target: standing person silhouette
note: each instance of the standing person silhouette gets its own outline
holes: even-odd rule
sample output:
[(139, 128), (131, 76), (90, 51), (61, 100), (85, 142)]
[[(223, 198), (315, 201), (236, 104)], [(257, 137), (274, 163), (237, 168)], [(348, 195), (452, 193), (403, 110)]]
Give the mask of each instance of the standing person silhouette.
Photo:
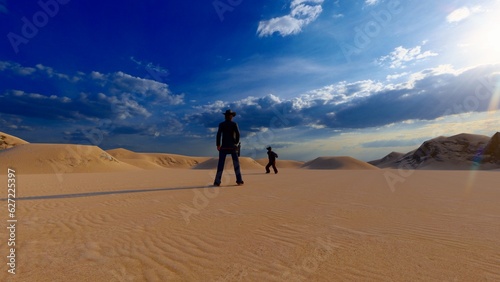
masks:
[(218, 131), (216, 137), (216, 145), (219, 152), (219, 158), (216, 176), (214, 182), (214, 186), (221, 186), (221, 180), (227, 154), (231, 154), (232, 159), (236, 176), (236, 181), (237, 185), (243, 185), (244, 183), (241, 176), (240, 167), (237, 149), (240, 137), (239, 129), (237, 123), (232, 121), (232, 118), (237, 114), (229, 109), (224, 113), (225, 117), (225, 121), (220, 123), (218, 127)]
[(269, 161), (265, 168), (266, 168), (266, 173), (270, 173), (270, 167), (272, 166), (273, 169), (276, 175), (278, 172), (278, 171), (276, 167), (276, 158), (278, 158), (278, 155), (274, 152), (273, 152), (271, 147), (269, 146), (267, 149), (268, 159)]

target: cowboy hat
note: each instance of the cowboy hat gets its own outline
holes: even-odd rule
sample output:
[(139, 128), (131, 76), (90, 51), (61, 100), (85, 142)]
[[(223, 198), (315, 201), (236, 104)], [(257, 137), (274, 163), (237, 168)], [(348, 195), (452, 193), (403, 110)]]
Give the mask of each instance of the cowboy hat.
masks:
[(236, 116), (236, 112), (231, 111), (233, 110), (228, 109), (228, 110), (225, 111), (227, 112), (222, 113), (227, 116), (228, 115), (232, 115), (233, 117)]

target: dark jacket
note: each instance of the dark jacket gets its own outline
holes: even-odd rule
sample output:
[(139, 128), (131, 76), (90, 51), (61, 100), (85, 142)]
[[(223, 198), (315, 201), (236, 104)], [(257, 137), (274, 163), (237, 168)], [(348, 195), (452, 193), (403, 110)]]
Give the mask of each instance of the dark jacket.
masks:
[(278, 156), (276, 153), (271, 150), (268, 150), (268, 153), (267, 151), (269, 162), (274, 162)]
[[(227, 120), (220, 123), (218, 129), (216, 140), (216, 145), (221, 147), (221, 149), (232, 149), (236, 148), (237, 144), (239, 143), (240, 135), (239, 129), (237, 123), (232, 121)], [(222, 138), (222, 143), (221, 141)]]

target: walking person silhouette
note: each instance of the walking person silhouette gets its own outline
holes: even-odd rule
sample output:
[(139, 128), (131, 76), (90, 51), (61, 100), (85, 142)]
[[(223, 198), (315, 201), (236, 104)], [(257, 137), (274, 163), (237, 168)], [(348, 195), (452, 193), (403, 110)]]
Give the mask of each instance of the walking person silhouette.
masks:
[(272, 166), (273, 169), (276, 175), (278, 172), (278, 171), (276, 167), (276, 158), (278, 158), (278, 155), (274, 152), (273, 152), (271, 146), (267, 147), (267, 152), (269, 161), (265, 168), (266, 168), (266, 173), (270, 173), (270, 167)]
[(241, 174), (238, 153), (238, 147), (240, 136), (239, 129), (237, 123), (232, 120), (237, 114), (229, 109), (223, 113), (225, 117), (225, 121), (221, 122), (218, 127), (216, 138), (216, 145), (219, 152), (219, 157), (216, 176), (214, 182), (214, 186), (220, 186), (226, 158), (227, 154), (231, 154), (232, 159), (235, 173), (236, 177), (236, 181), (237, 185), (243, 185), (244, 183)]

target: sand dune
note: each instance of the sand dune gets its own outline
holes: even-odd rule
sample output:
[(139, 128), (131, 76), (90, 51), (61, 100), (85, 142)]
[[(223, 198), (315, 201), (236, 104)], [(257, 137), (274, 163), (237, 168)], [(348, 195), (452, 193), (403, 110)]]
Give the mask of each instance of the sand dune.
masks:
[(301, 168), (310, 169), (330, 169), (351, 170), (373, 170), (378, 168), (372, 165), (354, 158), (345, 156), (339, 156), (337, 157), (319, 157), (311, 161), (305, 163)]
[[(97, 147), (76, 145), (54, 144), (31, 144), (19, 138), (0, 132), (1, 148), (5, 149), (28, 145), (25, 149), (7, 150), (0, 155), (0, 159), (4, 164), (12, 160), (14, 165), (21, 164), (26, 168), (25, 173), (53, 173), (55, 166), (59, 166), (58, 172), (97, 172), (101, 170), (104, 172), (133, 169), (193, 168), (198, 169), (216, 169), (218, 159), (207, 157), (192, 157), (173, 154), (153, 153), (138, 153), (124, 149), (115, 149), (105, 152)], [(417, 149), (406, 154), (394, 152), (381, 159), (366, 163), (350, 157), (321, 157), (305, 163), (291, 160), (278, 160), (278, 168), (334, 169), (360, 169), (389, 168), (437, 169), (441, 170), (496, 169), (500, 168), (500, 133), (496, 133), (493, 137), (470, 134), (461, 134), (449, 137), (439, 137), (426, 141)], [(267, 159), (260, 159), (256, 161), (250, 158), (240, 158), (242, 169), (262, 169), (267, 163)], [(232, 167), (232, 161), (229, 156), (226, 161), (226, 168)], [(111, 156), (112, 161), (104, 161)], [(24, 159), (31, 163), (27, 165)]]
[[(304, 162), (300, 161), (288, 160), (282, 160), (278, 159), (276, 164), (278, 168), (300, 168), (303, 164), (304, 166)], [(257, 162), (263, 166), (265, 166), (268, 164), (268, 160), (267, 158), (263, 158), (261, 159), (257, 159), (256, 162)]]
[[(264, 167), (253, 159), (248, 157), (240, 157), (239, 160), (241, 169), (264, 169)], [(216, 158), (210, 158), (204, 162), (201, 163), (197, 165), (193, 166), (193, 169), (217, 169), (218, 161), (218, 157)], [(233, 168), (233, 164), (232, 159), (230, 155), (229, 154), (226, 158), (225, 163), (225, 170), (229, 169), (230, 170), (234, 169)]]
[(121, 149), (117, 149), (107, 150), (105, 151), (115, 158), (121, 161), (140, 168), (147, 169), (159, 169), (163, 167), (155, 163), (148, 157), (144, 155), (135, 152), (119, 148)]
[(49, 173), (50, 174), (79, 172), (78, 173), (122, 171), (133, 170), (138, 170), (139, 168), (117, 160), (97, 146), (74, 145), (64, 144), (23, 144), (9, 149), (0, 151), (0, 170), (5, 171), (7, 167), (15, 168), (18, 173), (27, 174)]
[(11, 148), (18, 145), (27, 144), (28, 142), (24, 140), (14, 136), (1, 132), (0, 133), (0, 150)]
[(138, 153), (121, 148), (117, 149), (107, 150), (108, 153), (120, 161), (145, 169), (173, 168), (190, 168), (204, 162), (210, 158), (208, 157), (192, 157), (174, 154), (152, 153)]

